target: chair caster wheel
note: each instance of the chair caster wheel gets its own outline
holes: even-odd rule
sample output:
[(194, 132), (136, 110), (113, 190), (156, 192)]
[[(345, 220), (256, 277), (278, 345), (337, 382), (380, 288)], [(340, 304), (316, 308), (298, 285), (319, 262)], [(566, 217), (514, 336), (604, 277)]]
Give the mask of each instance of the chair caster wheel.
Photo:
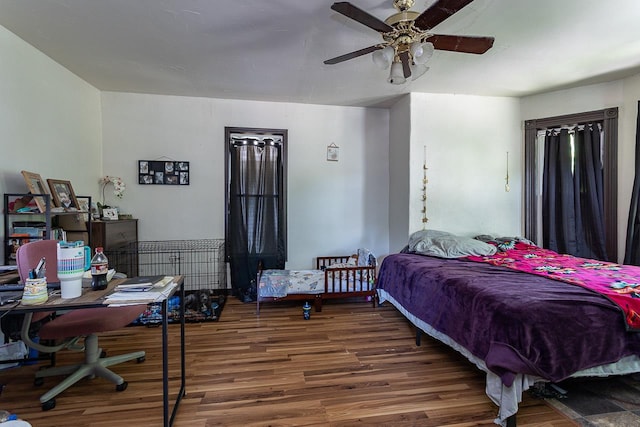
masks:
[(41, 404), (42, 410), (43, 411), (47, 411), (52, 409), (55, 408), (56, 404), (55, 398), (53, 398)]
[(106, 351), (102, 350), (104, 351), (101, 351), (100, 356), (100, 358), (106, 358), (107, 356), (107, 355)]
[(147, 357), (143, 356), (141, 357), (140, 357), (136, 359), (137, 361), (137, 363), (142, 363), (147, 359), (145, 358)]
[(44, 378), (35, 378), (34, 381), (34, 386), (36, 386), (38, 387), (43, 385), (44, 383)]
[(122, 384), (116, 385), (116, 391), (120, 391), (119, 392), (126, 390), (127, 386), (128, 386), (128, 382), (124, 381)]

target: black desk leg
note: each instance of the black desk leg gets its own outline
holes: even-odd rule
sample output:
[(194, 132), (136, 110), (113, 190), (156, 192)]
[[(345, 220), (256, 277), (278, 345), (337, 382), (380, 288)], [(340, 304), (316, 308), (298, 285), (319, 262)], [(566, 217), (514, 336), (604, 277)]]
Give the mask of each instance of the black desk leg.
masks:
[(507, 427), (516, 427), (516, 414), (513, 415), (507, 418), (506, 423)]
[(162, 301), (162, 351), (163, 373), (163, 423), (164, 427), (169, 427), (171, 424), (169, 417), (169, 400), (168, 357), (168, 306), (167, 299)]
[(184, 304), (185, 299), (184, 282), (183, 280), (180, 285), (180, 349), (181, 371), (181, 382), (180, 387), (173, 411), (171, 416), (170, 425), (173, 425), (174, 419), (176, 415), (178, 407), (182, 398), (185, 396), (185, 385), (186, 381), (185, 376), (186, 369), (185, 354), (185, 327)]
[(185, 329), (184, 306), (184, 281), (180, 285), (180, 336), (181, 380), (180, 388), (170, 417), (169, 416), (169, 404), (168, 351), (168, 298), (162, 302), (162, 311), (163, 315), (162, 324), (163, 382), (163, 413), (164, 427), (168, 427), (172, 426), (181, 400), (185, 393), (185, 385), (186, 381), (185, 368), (186, 364), (185, 359)]

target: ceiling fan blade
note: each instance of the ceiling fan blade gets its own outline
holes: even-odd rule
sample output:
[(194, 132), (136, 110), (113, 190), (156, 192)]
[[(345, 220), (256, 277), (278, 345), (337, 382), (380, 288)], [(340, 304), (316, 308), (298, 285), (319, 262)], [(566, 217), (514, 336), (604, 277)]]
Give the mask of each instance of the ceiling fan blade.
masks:
[(411, 75), (411, 70), (409, 60), (409, 52), (405, 50), (398, 55), (402, 63), (404, 76), (405, 78), (409, 78)]
[(331, 65), (335, 64), (351, 59), (382, 49), (385, 46), (379, 45), (376, 45), (365, 48), (346, 54), (330, 59), (324, 61), (324, 64)]
[(417, 17), (414, 22), (415, 26), (423, 30), (428, 30), (434, 27), (473, 1), (474, 0), (437, 0), (434, 4)]
[(461, 36), (451, 35), (434, 35), (426, 41), (433, 43), (435, 49), (460, 52), (466, 53), (483, 54), (493, 46), (494, 38), (492, 37)]
[(394, 29), (390, 26), (383, 21), (355, 6), (348, 2), (335, 2), (330, 8), (378, 32), (388, 32)]

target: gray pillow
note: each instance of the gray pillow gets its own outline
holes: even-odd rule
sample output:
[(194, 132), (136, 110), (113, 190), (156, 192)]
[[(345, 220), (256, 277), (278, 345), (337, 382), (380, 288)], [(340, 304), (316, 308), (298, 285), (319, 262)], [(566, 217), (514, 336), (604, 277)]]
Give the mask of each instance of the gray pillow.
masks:
[(432, 230), (428, 229), (426, 230), (422, 230), (415, 232), (409, 237), (408, 252), (420, 252), (424, 250), (433, 244), (433, 239), (444, 236), (449, 236), (453, 234), (447, 232), (436, 230)]
[(498, 249), (494, 246), (472, 238), (457, 236), (450, 234), (436, 237), (430, 239), (430, 245), (425, 245), (422, 249), (414, 251), (421, 254), (445, 258), (458, 258), (472, 255), (481, 256), (487, 256), (495, 254)]

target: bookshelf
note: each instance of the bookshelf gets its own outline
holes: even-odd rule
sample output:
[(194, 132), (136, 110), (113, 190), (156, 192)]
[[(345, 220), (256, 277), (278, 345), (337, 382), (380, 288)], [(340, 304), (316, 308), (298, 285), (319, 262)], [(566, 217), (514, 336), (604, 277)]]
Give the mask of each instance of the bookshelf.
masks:
[[(87, 246), (91, 244), (91, 216), (89, 209), (78, 211), (66, 211), (52, 206), (52, 200), (50, 194), (12, 193), (4, 193), (4, 265), (12, 265), (16, 263), (15, 256), (18, 247), (30, 241), (46, 239), (74, 241), (83, 240)], [(45, 208), (44, 212), (40, 212), (38, 208), (28, 203), (33, 197), (39, 197), (43, 199)], [(91, 207), (91, 197), (77, 197), (88, 201), (87, 206)]]

